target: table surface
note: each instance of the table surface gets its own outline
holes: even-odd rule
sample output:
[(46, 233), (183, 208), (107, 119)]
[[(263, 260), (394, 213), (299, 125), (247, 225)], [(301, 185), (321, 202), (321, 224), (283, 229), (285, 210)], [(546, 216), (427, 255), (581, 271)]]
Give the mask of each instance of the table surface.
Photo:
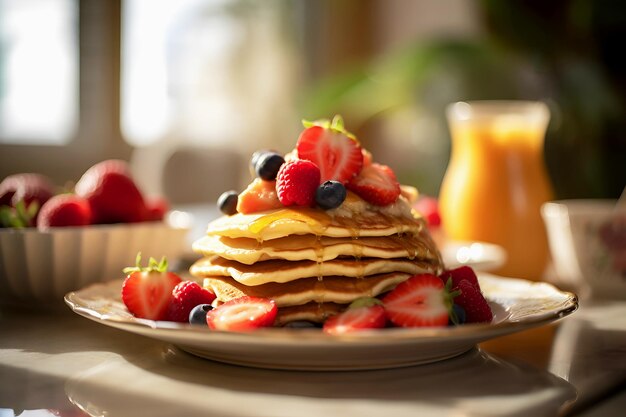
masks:
[(254, 369), (218, 363), (194, 357), (168, 344), (102, 325), (66, 311), (33, 313), (6, 311), (0, 313), (0, 416), (196, 416), (380, 416), (386, 414), (396, 416), (471, 416), (475, 415), (530, 416), (579, 415), (587, 417), (626, 415), (626, 302), (582, 302), (579, 311), (555, 324), (492, 340), (459, 357), (432, 364), (391, 370), (347, 372), (307, 372)]

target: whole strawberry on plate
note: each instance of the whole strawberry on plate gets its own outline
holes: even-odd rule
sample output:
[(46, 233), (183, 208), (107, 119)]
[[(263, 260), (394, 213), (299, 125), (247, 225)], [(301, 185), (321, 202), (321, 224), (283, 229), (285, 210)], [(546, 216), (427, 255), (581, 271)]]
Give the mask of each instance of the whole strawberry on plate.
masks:
[(141, 254), (138, 254), (136, 260), (136, 267), (124, 268), (124, 273), (128, 274), (122, 286), (122, 300), (127, 308), (135, 317), (153, 320), (166, 320), (168, 317), (168, 310), (173, 297), (172, 291), (182, 280), (177, 274), (167, 271), (167, 261), (164, 257), (160, 261), (150, 258), (147, 267), (141, 267)]

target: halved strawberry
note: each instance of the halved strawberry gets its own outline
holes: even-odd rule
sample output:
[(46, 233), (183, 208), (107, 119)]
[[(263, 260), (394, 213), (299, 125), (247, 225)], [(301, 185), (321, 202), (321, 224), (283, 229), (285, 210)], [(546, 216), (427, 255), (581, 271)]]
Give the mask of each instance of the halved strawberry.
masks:
[(229, 301), (209, 311), (206, 318), (209, 328), (216, 330), (237, 331), (247, 331), (256, 329), (262, 327), (268, 327), (273, 325), (278, 310), (274, 301), (270, 299), (248, 296), (244, 296)]
[(237, 212), (247, 214), (274, 209), (283, 207), (276, 192), (276, 181), (267, 181), (257, 178), (238, 196), (237, 207)]
[(328, 334), (337, 335), (363, 330), (381, 328), (385, 327), (386, 321), (385, 311), (380, 300), (372, 298), (360, 299), (355, 301), (342, 313), (332, 316), (326, 320), (323, 326), (323, 331)]
[(320, 169), (322, 182), (330, 180), (335, 180), (345, 184), (360, 172), (363, 165), (363, 156), (360, 144), (355, 137), (344, 129), (342, 119), (337, 115), (332, 122), (326, 121), (309, 123), (305, 122), (306, 129), (300, 135), (296, 147), (298, 158), (313, 161)]
[(450, 315), (453, 295), (448, 292), (441, 279), (431, 274), (418, 274), (401, 283), (382, 299), (388, 319), (396, 326), (405, 327), (426, 327), (447, 326)]
[(163, 320), (167, 319), (168, 308), (173, 296), (172, 291), (175, 286), (183, 280), (179, 276), (171, 272), (167, 272), (167, 261), (163, 257), (159, 263), (154, 258), (150, 258), (148, 267), (144, 268), (141, 267), (141, 257), (138, 253), (136, 261), (136, 267), (126, 268), (124, 270), (128, 275), (123, 284), (122, 289), (122, 300), (130, 312), (136, 317), (154, 320)]
[(391, 204), (395, 202), (401, 193), (401, 189), (394, 172), (390, 167), (376, 163), (372, 163), (362, 169), (359, 175), (354, 178), (347, 184), (347, 188), (355, 193), (368, 202), (375, 205), (383, 206)]

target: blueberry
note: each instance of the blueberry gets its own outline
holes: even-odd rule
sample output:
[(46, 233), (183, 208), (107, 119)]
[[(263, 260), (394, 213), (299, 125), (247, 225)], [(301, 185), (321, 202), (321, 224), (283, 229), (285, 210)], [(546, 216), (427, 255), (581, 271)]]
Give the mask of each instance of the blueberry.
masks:
[(455, 323), (451, 320), (450, 319), (450, 324), (464, 324), (466, 321), (466, 313), (463, 307), (460, 306), (456, 304), (454, 304), (452, 310), (452, 314), (456, 315), (457, 323)]
[(209, 311), (213, 308), (210, 304), (200, 304), (192, 309), (189, 315), (189, 323), (195, 325), (200, 325), (207, 326), (206, 316)]
[(316, 190), (315, 200), (319, 207), (326, 210), (338, 207), (342, 204), (346, 197), (347, 192), (345, 186), (340, 182), (331, 180), (323, 183)]
[(261, 156), (268, 153), (277, 153), (274, 151), (265, 149), (263, 150), (259, 150), (255, 151), (252, 155), (249, 163), (249, 167), (252, 177), (256, 177), (256, 165)]
[(233, 190), (222, 193), (218, 199), (217, 204), (218, 207), (221, 212), (227, 215), (232, 215), (237, 213), (238, 193)]
[(298, 320), (296, 321), (288, 322), (288, 323), (284, 325), (284, 327), (289, 328), (318, 328), (319, 326), (315, 323), (309, 321), (303, 320)]
[(285, 162), (284, 158), (280, 155), (276, 153), (272, 152), (267, 152), (260, 155), (256, 161), (255, 166), (255, 171), (257, 176), (262, 179), (267, 181), (271, 181), (275, 180), (278, 172), (280, 168)]

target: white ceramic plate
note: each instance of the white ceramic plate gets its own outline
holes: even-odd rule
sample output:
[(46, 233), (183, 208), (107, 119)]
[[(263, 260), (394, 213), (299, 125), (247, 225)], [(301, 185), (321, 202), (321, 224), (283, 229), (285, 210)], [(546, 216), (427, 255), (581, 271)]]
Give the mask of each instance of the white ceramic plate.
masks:
[(481, 286), (494, 312), (494, 321), (489, 324), (476, 324), (453, 327), (411, 329), (393, 328), (369, 331), (343, 336), (329, 336), (316, 329), (298, 329), (280, 328), (262, 329), (246, 333), (212, 331), (207, 328), (169, 322), (160, 322), (135, 318), (127, 311), (120, 298), (121, 280), (92, 285), (76, 292), (69, 292), (64, 300), (76, 313), (102, 324), (172, 343), (191, 354), (222, 362), (264, 368), (314, 370), (383, 369), (429, 363), (457, 356), (469, 350), (479, 342), (552, 322), (570, 314), (578, 308), (577, 297), (571, 293), (563, 292), (548, 284), (481, 274), (480, 279)]

